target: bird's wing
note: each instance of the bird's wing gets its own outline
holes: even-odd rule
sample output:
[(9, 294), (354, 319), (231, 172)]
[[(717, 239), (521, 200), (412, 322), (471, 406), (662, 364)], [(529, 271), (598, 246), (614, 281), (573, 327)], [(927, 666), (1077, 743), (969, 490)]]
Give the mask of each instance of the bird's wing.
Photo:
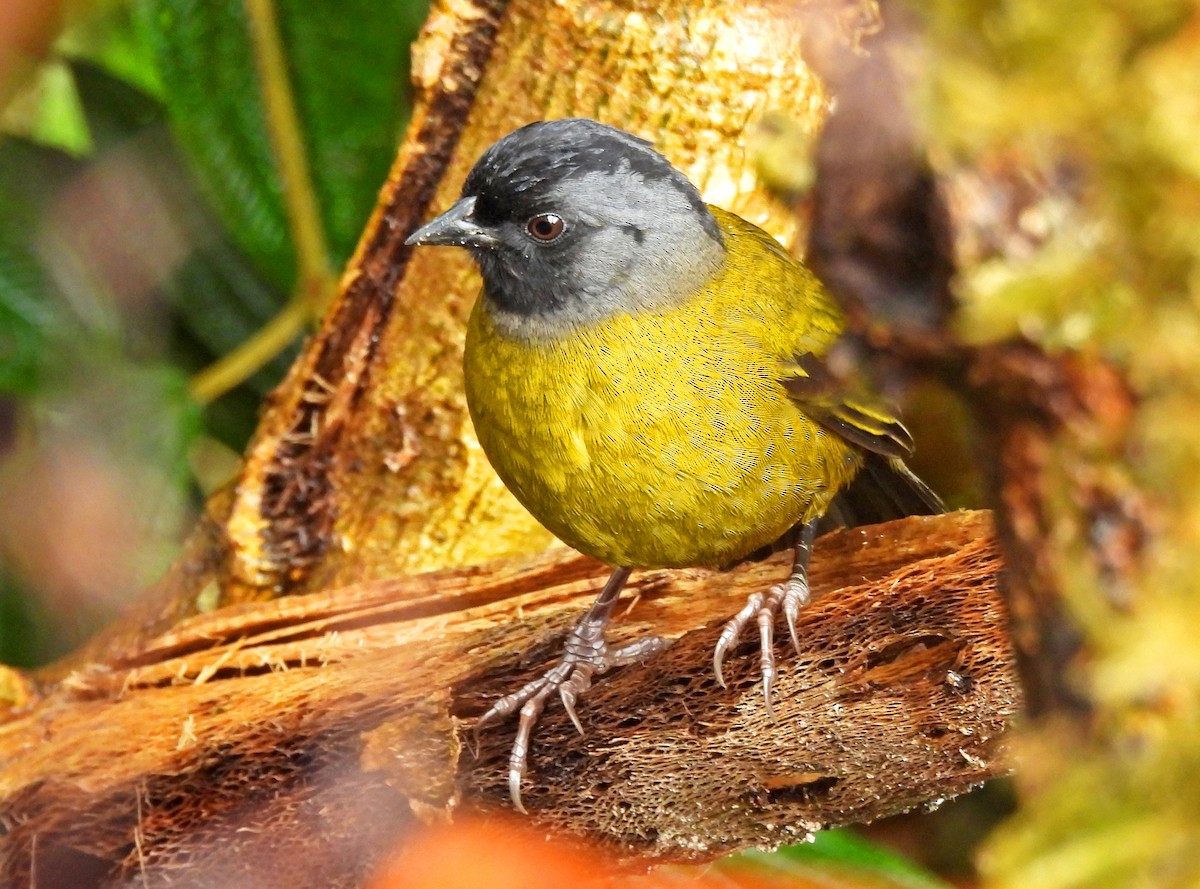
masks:
[(912, 454), (914, 444), (910, 433), (881, 400), (859, 393), (851, 393), (823, 359), (809, 353), (796, 359), (795, 373), (782, 381), (784, 387), (805, 413), (820, 425), (864, 449), (866, 453), (862, 468), (853, 481), (834, 498), (826, 515), (832, 525), (858, 526), (913, 515), (942, 513), (945, 508), (939, 497), (905, 465), (904, 458)]
[(725, 278), (709, 288), (710, 299), (723, 300), (732, 292), (754, 305), (757, 311), (741, 314), (738, 329), (747, 328), (763, 351), (780, 359), (789, 370), (782, 384), (804, 413), (829, 430), (869, 452), (896, 458), (908, 457), (914, 448), (911, 435), (888, 408), (868, 392), (853, 391), (847, 380), (855, 375), (832, 372), (829, 363), (845, 325), (840, 310), (811, 271), (782, 247), (771, 235), (736, 215), (710, 207), (726, 233), (728, 250)]
[(850, 391), (821, 358), (810, 353), (795, 358), (795, 372), (781, 381), (785, 389), (807, 415), (824, 427), (865, 450), (889, 458), (901, 459), (912, 455), (914, 444), (911, 435), (905, 427), (881, 401), (864, 394)]
[(753, 310), (738, 317), (739, 331), (748, 328), (760, 349), (780, 362), (780, 382), (801, 411), (819, 425), (865, 451), (863, 465), (854, 480), (837, 494), (827, 513), (831, 523), (851, 525), (875, 523), (914, 514), (930, 514), (945, 511), (941, 501), (903, 462), (914, 451), (911, 434), (882, 399), (857, 383), (862, 379), (852, 366), (840, 373), (840, 364), (852, 365), (838, 344), (846, 326), (840, 310), (813, 274), (767, 233), (743, 219), (718, 208), (711, 208), (726, 234), (730, 260), (726, 266), (726, 278), (709, 291), (710, 300), (728, 299), (735, 293), (739, 308), (751, 305)]

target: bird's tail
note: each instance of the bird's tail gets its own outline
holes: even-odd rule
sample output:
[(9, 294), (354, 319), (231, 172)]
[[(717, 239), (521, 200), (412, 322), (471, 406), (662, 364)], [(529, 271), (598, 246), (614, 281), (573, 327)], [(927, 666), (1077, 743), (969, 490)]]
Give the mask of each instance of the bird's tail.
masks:
[(825, 531), (840, 526), (852, 527), (878, 523), (913, 515), (932, 515), (944, 512), (945, 508), (940, 498), (897, 457), (889, 457), (868, 451), (862, 468), (854, 480), (835, 497), (827, 511), (821, 530)]

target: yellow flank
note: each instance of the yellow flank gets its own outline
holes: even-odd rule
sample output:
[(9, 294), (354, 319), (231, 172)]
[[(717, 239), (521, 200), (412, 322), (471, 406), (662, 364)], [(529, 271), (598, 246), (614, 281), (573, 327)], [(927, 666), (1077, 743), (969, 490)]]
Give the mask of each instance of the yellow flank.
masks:
[(495, 328), (482, 298), (473, 311), (467, 334), (465, 372), (468, 402), (479, 439), (502, 480), (538, 520), (568, 545), (615, 566), (670, 567), (726, 564), (777, 539), (794, 525), (822, 514), (836, 491), (852, 479), (862, 460), (856, 448), (809, 419), (778, 382), (797, 373), (794, 355), (824, 352), (844, 327), (841, 315), (815, 278), (762, 230), (729, 213), (711, 207), (726, 236), (727, 260), (710, 284), (674, 308), (614, 316), (561, 337), (533, 343), (506, 337)]

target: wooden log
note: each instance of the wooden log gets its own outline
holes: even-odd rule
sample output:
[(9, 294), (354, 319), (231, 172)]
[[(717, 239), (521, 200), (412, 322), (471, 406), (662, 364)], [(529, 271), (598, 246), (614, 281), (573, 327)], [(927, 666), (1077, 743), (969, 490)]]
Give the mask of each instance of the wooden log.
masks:
[[(472, 754), (472, 724), (489, 702), (546, 668), (558, 656), (562, 635), (604, 582), (604, 567), (564, 549), (546, 555), (241, 605), (190, 618), (112, 661), (78, 665), (0, 726), (0, 864), (24, 886), (30, 875), (68, 875), (73, 886), (116, 886), (126, 881), (306, 887), (358, 885), (415, 821), (507, 805), (506, 767), (514, 725), (489, 726)], [(987, 512), (960, 512), (832, 533), (818, 542), (813, 561), (814, 602), (801, 614), (799, 656), (782, 633), (775, 646), (781, 668), (774, 716), (765, 712), (755, 643), (750, 640), (726, 662), (727, 690), (716, 685), (710, 659), (719, 627), (750, 594), (786, 573), (786, 554), (724, 573), (696, 570), (640, 572), (613, 637), (619, 641), (655, 632), (675, 641), (651, 660), (601, 677), (579, 706), (586, 733), (579, 736), (555, 701), (537, 727), (524, 795), (535, 823), (606, 846), (620, 859), (697, 862), (746, 845), (772, 846), (825, 826), (871, 820), (963, 791), (1005, 770), (1000, 737), (1021, 704), (997, 581), (1001, 565)]]

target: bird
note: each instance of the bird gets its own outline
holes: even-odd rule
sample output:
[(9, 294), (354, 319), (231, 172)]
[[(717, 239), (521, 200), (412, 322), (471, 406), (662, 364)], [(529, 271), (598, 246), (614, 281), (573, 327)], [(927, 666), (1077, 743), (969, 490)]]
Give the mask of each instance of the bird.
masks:
[(839, 306), (812, 272), (765, 231), (734, 214), (705, 203), (697, 187), (646, 140), (593, 119), (569, 118), (529, 123), (496, 141), (475, 161), (453, 206), (408, 236), (406, 244), (465, 247), (481, 273), (482, 291), (467, 322), (463, 363), (466, 401), (479, 443), (503, 483), (538, 521), (567, 545), (612, 567), (608, 582), (567, 636), (561, 659), (542, 676), (496, 701), (476, 723), (476, 730), (521, 711), (509, 759), (508, 786), (515, 809), (525, 812), (520, 791), (533, 732), (547, 700), (556, 692), (575, 727), (583, 733), (575, 704), (598, 673), (646, 659), (668, 644), (656, 636), (614, 648), (604, 636), (622, 589), (634, 568), (728, 567), (782, 541), (793, 547), (792, 569), (784, 582), (753, 595), (723, 628), (713, 654), (713, 670), (724, 687), (723, 662), (750, 623), (758, 624), (763, 691), (769, 709), (776, 670), (773, 652), (774, 626), (782, 613), (795, 649), (800, 650), (795, 618), (810, 598), (807, 571), (814, 538), (823, 522), (861, 512), (871, 521), (943, 510), (939, 499), (905, 464), (914, 442), (892, 408), (867, 386), (830, 370), (829, 361), (847, 324)]

